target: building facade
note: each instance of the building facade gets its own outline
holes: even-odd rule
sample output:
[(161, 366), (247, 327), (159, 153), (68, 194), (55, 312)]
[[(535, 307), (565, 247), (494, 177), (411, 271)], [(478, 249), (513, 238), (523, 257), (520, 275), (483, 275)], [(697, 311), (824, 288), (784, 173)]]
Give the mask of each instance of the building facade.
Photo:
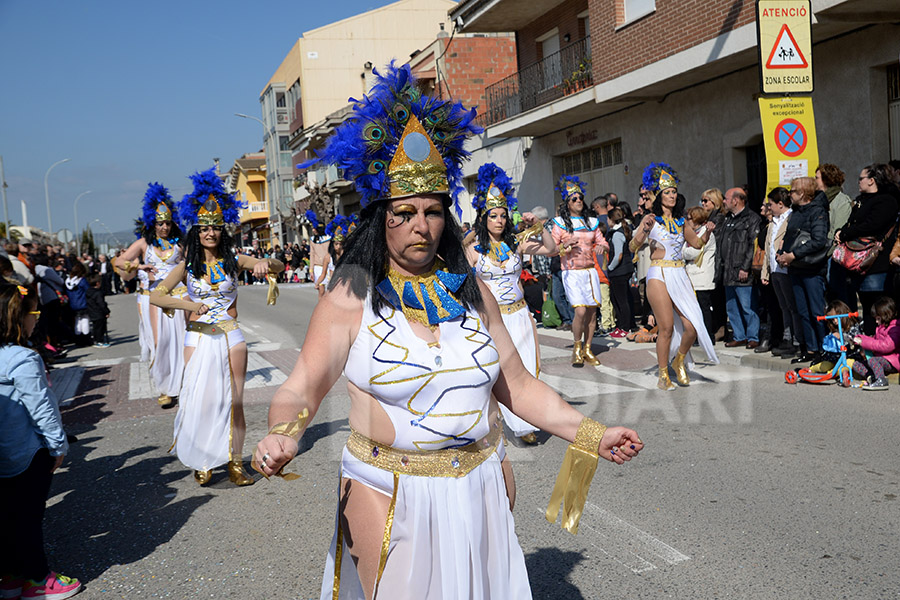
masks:
[[(450, 14), (468, 32), (512, 31), (516, 34), (519, 71), (488, 86), (487, 138), (530, 138), (530, 148), (519, 192), (520, 203), (526, 207), (560, 200), (552, 191), (560, 174), (577, 174), (588, 182), (590, 197), (612, 191), (635, 206), (643, 168), (652, 161), (667, 161), (678, 170), (689, 206), (697, 203), (704, 188), (748, 185), (752, 203), (758, 205), (765, 193), (766, 164), (758, 105), (759, 85), (755, 3), (719, 0), (697, 3), (690, 0), (536, 0), (527, 4), (510, 0), (463, 0)], [(900, 3), (877, 0), (813, 0), (814, 105), (820, 161), (838, 164), (848, 175), (845, 191), (855, 196), (854, 174), (865, 165), (900, 157), (900, 79), (898, 71)]]
[(240, 240), (243, 247), (258, 247), (266, 248), (274, 245), (272, 241), (267, 194), (266, 159), (264, 152), (246, 153), (235, 161), (226, 178), (226, 188), (236, 196), (247, 207), (240, 210)]

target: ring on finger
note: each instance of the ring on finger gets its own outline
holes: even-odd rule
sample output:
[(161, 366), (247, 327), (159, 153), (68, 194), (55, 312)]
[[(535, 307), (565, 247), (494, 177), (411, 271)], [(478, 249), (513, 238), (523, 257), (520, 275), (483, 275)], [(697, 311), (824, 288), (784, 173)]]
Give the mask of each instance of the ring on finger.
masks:
[(262, 457), (261, 461), (261, 465), (266, 466), (267, 466), (267, 460), (269, 459), (270, 455), (271, 454), (267, 453)]

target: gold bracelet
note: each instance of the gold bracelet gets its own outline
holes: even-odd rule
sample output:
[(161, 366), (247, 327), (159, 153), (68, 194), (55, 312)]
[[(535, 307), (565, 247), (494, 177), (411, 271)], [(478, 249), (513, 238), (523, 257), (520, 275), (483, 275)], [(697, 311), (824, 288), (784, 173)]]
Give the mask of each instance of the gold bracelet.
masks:
[(577, 431), (574, 443), (575, 446), (584, 450), (595, 454), (599, 454), (599, 444), (607, 428), (606, 426), (592, 419), (585, 417), (581, 422)]
[(170, 292), (169, 288), (161, 284), (155, 287), (155, 289), (164, 295), (168, 295)]
[(298, 414), (298, 419), (288, 422), (284, 422), (276, 424), (269, 430), (268, 435), (274, 434), (287, 436), (297, 442), (300, 440), (305, 425), (309, 418), (309, 411), (305, 407), (302, 412)]
[(139, 268), (137, 263), (133, 263), (130, 261), (126, 260), (124, 264), (124, 269), (123, 269), (126, 273), (130, 273), (135, 271)]

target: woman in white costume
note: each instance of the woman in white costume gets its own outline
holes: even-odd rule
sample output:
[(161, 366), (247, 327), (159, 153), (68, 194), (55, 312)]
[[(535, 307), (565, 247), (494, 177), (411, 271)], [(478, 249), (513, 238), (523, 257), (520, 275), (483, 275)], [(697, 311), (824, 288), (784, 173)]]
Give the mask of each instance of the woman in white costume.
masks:
[(572, 325), (574, 341), (571, 366), (582, 367), (585, 363), (596, 366), (601, 363), (592, 352), (591, 344), (596, 327), (596, 312), (601, 303), (600, 284), (597, 268), (597, 254), (608, 252), (608, 242), (599, 227), (599, 221), (594, 212), (584, 201), (586, 184), (576, 176), (562, 175), (556, 188), (560, 193), (563, 201), (558, 216), (553, 219), (551, 231), (559, 250), (562, 271), (561, 276), (566, 295), (575, 313)]
[(659, 371), (658, 388), (665, 390), (676, 389), (668, 374), (669, 357), (674, 353), (671, 363), (679, 385), (688, 386), (690, 382), (688, 369), (692, 364), (690, 349), (699, 336), (699, 342), (710, 360), (717, 364), (718, 360), (704, 322), (702, 312), (686, 270), (682, 252), (685, 242), (696, 248), (702, 248), (715, 228), (713, 222), (708, 222), (706, 231), (698, 237), (692, 222), (685, 223), (683, 201), (679, 201), (677, 190), (678, 180), (674, 169), (664, 163), (653, 163), (644, 170), (643, 185), (654, 196), (653, 213), (645, 216), (636, 231), (631, 243), (633, 248), (641, 246), (649, 236), (650, 241), (651, 265), (647, 275), (647, 295), (659, 328), (656, 346)]
[[(174, 268), (150, 295), (150, 302), (165, 309), (182, 309), (190, 312), (184, 339), (184, 374), (172, 448), (182, 463), (194, 470), (195, 479), (202, 485), (209, 481), (212, 469), (227, 463), (229, 479), (238, 486), (253, 484), (254, 480), (242, 469), (242, 451), (246, 430), (242, 399), (247, 366), (247, 347), (237, 321), (237, 282), (240, 271), (248, 270), (259, 279), (282, 272), (284, 266), (276, 259), (256, 259), (236, 254), (236, 243), (224, 226), (238, 223), (240, 204), (225, 189), (214, 169), (192, 175), (194, 190), (180, 202), (179, 211), (184, 222), (191, 225), (185, 240), (185, 260)], [(186, 284), (187, 299), (172, 297), (170, 291)], [(274, 279), (270, 277), (270, 293), (274, 288)], [(274, 295), (270, 294), (269, 302), (274, 304)]]
[[(522, 215), (526, 230), (515, 236), (510, 214), (517, 206), (510, 180), (506, 173), (493, 162), (479, 167), (476, 189), (471, 205), (479, 212), (473, 230), (465, 241), (469, 261), (478, 277), (487, 285), (499, 305), (503, 321), (526, 368), (532, 376), (539, 377), (540, 357), (535, 323), (526, 304), (520, 278), (523, 266), (523, 254), (555, 255), (556, 244), (550, 234), (530, 212)], [(530, 444), (537, 443), (536, 428), (515, 415), (501, 403), (500, 408), (504, 421), (515, 436)]]
[[(183, 341), (185, 329), (184, 314), (180, 311), (165, 313), (149, 303), (149, 294), (183, 258), (180, 242), (181, 234), (175, 215), (174, 203), (167, 189), (158, 183), (151, 183), (144, 197), (142, 217), (135, 221), (135, 234), (139, 237), (117, 260), (116, 265), (123, 279), (132, 279), (137, 271), (140, 285), (138, 299), (140, 323), (139, 327), (142, 361), (149, 357), (151, 379), (159, 392), (158, 403), (162, 408), (170, 408), (176, 404), (181, 385), (183, 366)], [(185, 291), (183, 286), (177, 290), (173, 290), (173, 295), (181, 296)]]
[[(408, 65), (391, 67), (377, 78), (370, 94), (354, 106), (354, 115), (338, 128), (316, 161), (338, 162), (361, 194), (361, 224), (348, 236), (344, 255), (327, 292), (317, 303), (297, 365), (271, 402), (269, 413), (270, 432), (257, 446), (253, 464), (267, 476), (276, 475), (297, 452), (299, 439), (326, 394), (343, 372), (349, 380), (351, 434), (343, 453), (336, 525), (321, 592), (321, 599), (389, 599), (498, 600), (531, 598), (523, 553), (517, 541), (501, 462), (504, 455), (494, 396), (527, 421), (575, 443), (568, 452), (582, 452), (595, 469), (598, 453), (619, 464), (634, 457), (642, 446), (635, 432), (624, 428), (608, 428), (584, 417), (525, 369), (505, 328), (493, 294), (472, 273), (461, 242), (461, 230), (449, 210), (460, 183), (464, 140), (473, 129), (474, 111), (466, 112), (460, 104), (424, 97), (414, 87)], [(570, 479), (585, 475), (568, 461), (558, 482), (560, 497), (573, 493)], [(565, 507), (564, 526), (575, 530), (579, 508), (569, 495)]]
[(320, 298), (325, 293), (334, 271), (336, 265), (343, 253), (343, 248), (346, 236), (349, 231), (351, 223), (350, 219), (342, 215), (336, 215), (326, 228), (326, 234), (330, 239), (327, 252), (320, 266), (322, 267), (321, 272), (315, 283)]

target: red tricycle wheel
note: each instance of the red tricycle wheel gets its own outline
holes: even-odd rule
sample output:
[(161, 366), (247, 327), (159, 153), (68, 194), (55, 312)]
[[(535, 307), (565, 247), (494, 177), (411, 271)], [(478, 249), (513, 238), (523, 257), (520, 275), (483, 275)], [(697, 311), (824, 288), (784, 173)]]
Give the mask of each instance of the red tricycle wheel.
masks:
[(799, 377), (796, 371), (790, 370), (785, 373), (785, 382), (789, 384), (795, 384), (799, 382)]

